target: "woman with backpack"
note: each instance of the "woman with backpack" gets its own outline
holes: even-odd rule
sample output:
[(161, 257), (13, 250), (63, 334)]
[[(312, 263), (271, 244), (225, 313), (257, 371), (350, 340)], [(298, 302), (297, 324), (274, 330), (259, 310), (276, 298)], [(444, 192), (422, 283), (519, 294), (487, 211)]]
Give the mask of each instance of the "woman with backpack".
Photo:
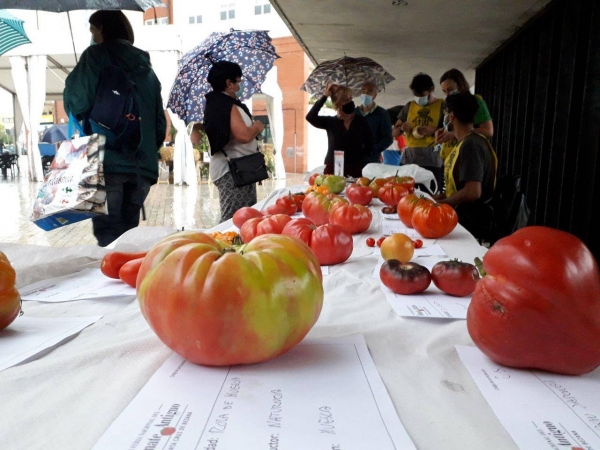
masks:
[[(98, 132), (104, 125), (107, 138), (103, 164), (107, 198), (108, 215), (92, 217), (94, 234), (100, 246), (108, 245), (128, 230), (139, 225), (140, 211), (151, 186), (158, 180), (158, 151), (165, 139), (166, 123), (160, 91), (161, 85), (151, 66), (149, 54), (133, 46), (134, 36), (131, 25), (122, 11), (96, 11), (89, 19), (92, 41), (90, 46), (82, 55), (77, 65), (66, 79), (64, 94), (64, 104), (66, 112), (84, 123), (86, 132)], [(123, 95), (117, 95), (111, 100), (110, 82), (133, 87), (125, 100), (132, 108), (121, 112), (111, 108), (112, 101), (123, 101)], [(110, 125), (91, 120), (98, 115), (113, 118)]]

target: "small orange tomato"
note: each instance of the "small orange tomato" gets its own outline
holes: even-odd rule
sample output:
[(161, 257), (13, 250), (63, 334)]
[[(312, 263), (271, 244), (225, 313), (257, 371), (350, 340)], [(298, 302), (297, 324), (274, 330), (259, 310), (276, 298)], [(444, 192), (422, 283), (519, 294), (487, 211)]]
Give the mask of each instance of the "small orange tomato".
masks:
[(409, 237), (401, 233), (396, 233), (386, 238), (381, 245), (381, 254), (384, 260), (396, 259), (404, 263), (410, 261), (414, 253), (414, 243)]

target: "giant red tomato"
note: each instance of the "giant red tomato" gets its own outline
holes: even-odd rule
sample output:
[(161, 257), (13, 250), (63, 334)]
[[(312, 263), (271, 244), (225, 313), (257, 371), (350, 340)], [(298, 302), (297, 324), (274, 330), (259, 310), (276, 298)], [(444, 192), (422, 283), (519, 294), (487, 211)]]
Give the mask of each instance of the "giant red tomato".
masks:
[(340, 202), (349, 203), (343, 198), (333, 194), (325, 195), (315, 192), (309, 192), (306, 196), (302, 206), (302, 213), (316, 225), (320, 225), (328, 223), (328, 214), (333, 203)]
[(353, 242), (351, 234), (334, 225), (328, 224), (317, 226), (312, 223), (309, 219), (304, 218), (300, 218), (289, 221), (284, 228), (282, 234), (296, 237), (307, 243), (314, 252), (318, 260), (321, 265), (332, 265), (341, 263), (347, 260), (351, 255), (353, 248)]
[(403, 186), (399, 185), (395, 185), (391, 183), (387, 183), (379, 189), (378, 194), (378, 198), (384, 203), (390, 206), (396, 206), (402, 198), (410, 194), (409, 190)]
[(428, 203), (419, 206), (414, 209), (411, 222), (414, 228), (419, 234), (425, 238), (430, 238), (435, 239), (443, 237), (449, 234), (456, 226), (458, 222), (458, 217), (455, 211), (449, 204)]
[(413, 194), (409, 194), (401, 199), (397, 205), (397, 209), (398, 215), (403, 224), (409, 228), (412, 228), (412, 215), (416, 207), (429, 203), (433, 203), (432, 201), (424, 197), (423, 196), (419, 197)]
[(600, 366), (600, 273), (593, 255), (577, 237), (565, 232), (546, 227), (533, 226), (523, 228), (495, 243), (483, 258), (483, 266), (487, 274), (478, 282), (467, 312), (467, 327), (473, 341), (483, 353), (499, 364), (513, 367), (538, 369), (564, 374), (575, 375), (587, 373)]
[(240, 231), (240, 236), (243, 242), (247, 244), (257, 236), (265, 234), (280, 234), (285, 224), (291, 220), (290, 215), (280, 214), (275, 214), (275, 215), (251, 219), (245, 222)]
[(336, 225), (351, 234), (361, 233), (368, 230), (372, 221), (372, 213), (367, 207), (360, 205), (351, 205), (339, 202), (332, 206), (329, 212), (329, 224)]
[(143, 316), (160, 339), (175, 352), (194, 363), (215, 366), (258, 363), (285, 353), (302, 340), (318, 319), (323, 303), (322, 273), (315, 255), (302, 241), (288, 236), (274, 235), (260, 236), (247, 245), (234, 249), (225, 249), (208, 235), (196, 232), (181, 232), (168, 237), (150, 250), (138, 274), (137, 295)]
[(0, 251), (0, 331), (9, 326), (17, 317), (21, 310), (21, 300), (20, 295), (15, 286), (16, 278), (16, 273), (5, 254)]
[(373, 191), (367, 186), (361, 186), (355, 183), (347, 186), (345, 194), (351, 204), (359, 204), (365, 206), (369, 205), (371, 203), (373, 196)]

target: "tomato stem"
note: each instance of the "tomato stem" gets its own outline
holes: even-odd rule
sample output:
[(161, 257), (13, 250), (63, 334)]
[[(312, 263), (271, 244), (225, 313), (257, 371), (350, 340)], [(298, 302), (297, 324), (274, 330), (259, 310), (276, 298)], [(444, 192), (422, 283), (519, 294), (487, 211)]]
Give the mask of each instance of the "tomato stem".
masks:
[(487, 274), (484, 269), (482, 260), (480, 258), (476, 257), (474, 260), (475, 265), (479, 272), (481, 276), (481, 277), (485, 277)]

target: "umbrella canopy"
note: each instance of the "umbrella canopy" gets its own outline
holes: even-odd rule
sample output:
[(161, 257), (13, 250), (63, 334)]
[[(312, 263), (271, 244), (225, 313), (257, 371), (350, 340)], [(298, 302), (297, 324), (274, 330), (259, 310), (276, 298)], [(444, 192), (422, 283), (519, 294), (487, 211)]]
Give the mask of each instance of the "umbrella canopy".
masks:
[(0, 9), (21, 9), (36, 10), (54, 12), (66, 12), (76, 10), (121, 10), (144, 11), (153, 7), (166, 6), (161, 0), (40, 0), (0, 0)]
[(70, 139), (68, 129), (68, 124), (57, 124), (59, 125), (54, 125), (45, 130), (42, 137), (41, 142), (43, 142), (52, 144), (58, 142), (64, 141)]
[(324, 93), (327, 84), (336, 84), (351, 87), (354, 96), (360, 96), (362, 85), (367, 82), (371, 82), (375, 84), (379, 90), (384, 90), (386, 85), (396, 79), (374, 60), (364, 57), (355, 58), (345, 56), (335, 60), (325, 61), (319, 64), (313, 71), (302, 86), (301, 89), (312, 95), (320, 95)]
[(0, 55), (1, 55), (16, 47), (24, 44), (31, 43), (26, 34), (23, 27), (23, 20), (17, 18), (5, 11), (0, 11)]
[(206, 79), (210, 69), (215, 62), (222, 61), (229, 61), (239, 64), (243, 72), (242, 93), (242, 99), (248, 99), (256, 92), (260, 92), (260, 87), (266, 77), (267, 72), (272, 68), (274, 60), (278, 58), (267, 31), (240, 31), (232, 30), (228, 33), (218, 32), (213, 32), (201, 43), (182, 58), (178, 75), (171, 90), (167, 107), (187, 123), (203, 121), (205, 105), (205, 95), (213, 89)]

